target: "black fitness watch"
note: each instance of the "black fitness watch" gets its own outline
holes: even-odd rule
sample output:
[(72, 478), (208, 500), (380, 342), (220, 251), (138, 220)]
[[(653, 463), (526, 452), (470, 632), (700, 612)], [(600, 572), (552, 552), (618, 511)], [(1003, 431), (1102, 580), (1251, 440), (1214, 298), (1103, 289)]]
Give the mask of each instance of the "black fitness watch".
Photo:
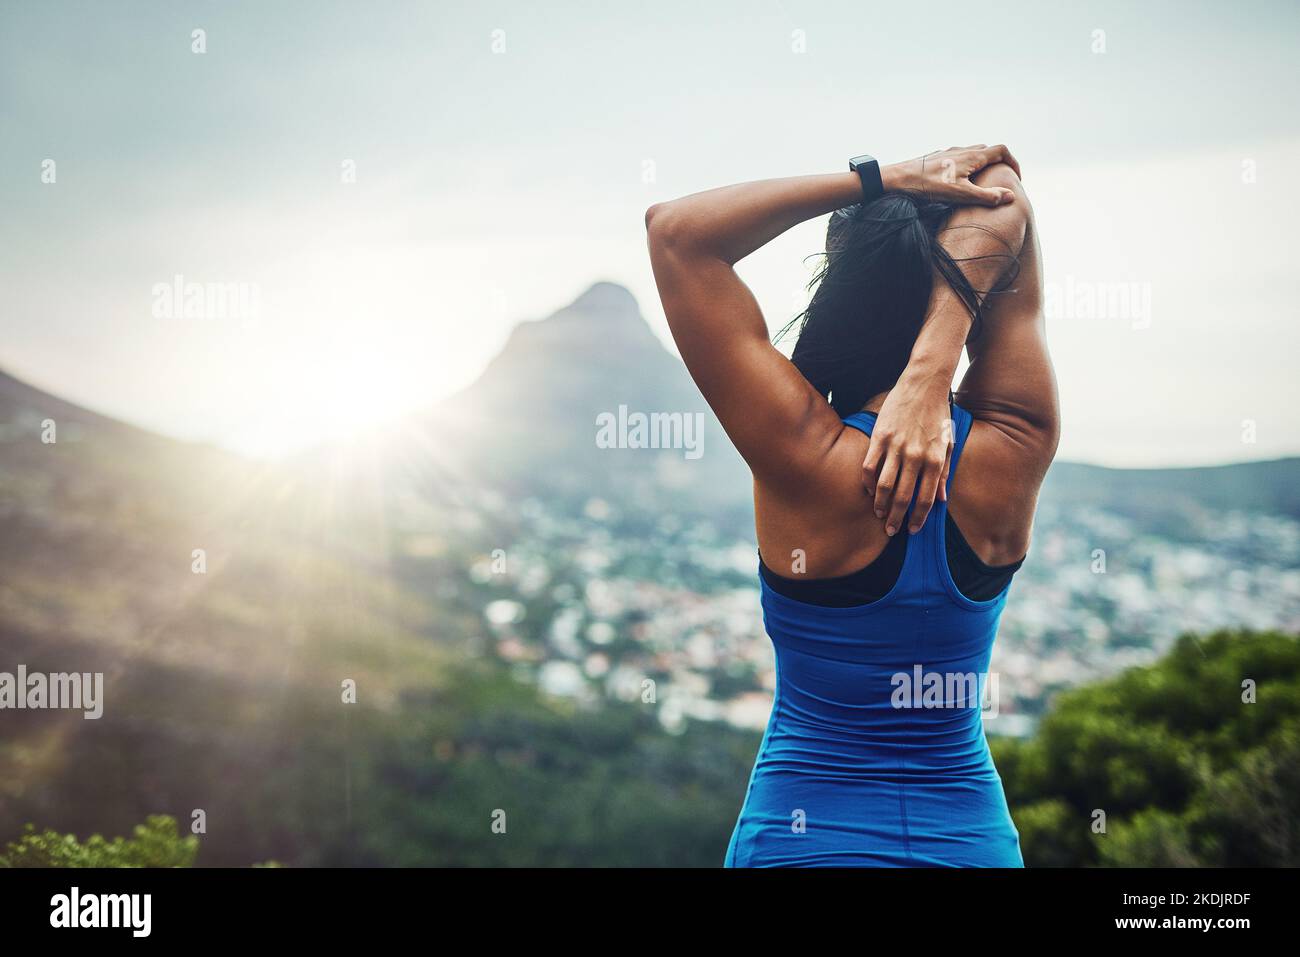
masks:
[(870, 202), (884, 194), (884, 189), (878, 161), (871, 156), (865, 154), (851, 159), (849, 163), (850, 170), (857, 173), (861, 181), (863, 192), (863, 203)]

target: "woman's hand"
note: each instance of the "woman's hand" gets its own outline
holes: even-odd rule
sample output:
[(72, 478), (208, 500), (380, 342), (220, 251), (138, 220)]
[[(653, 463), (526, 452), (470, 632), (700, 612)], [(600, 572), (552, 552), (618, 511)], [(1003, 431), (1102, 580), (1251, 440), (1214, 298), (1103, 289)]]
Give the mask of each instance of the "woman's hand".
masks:
[(1000, 162), (1008, 164), (1020, 176), (1019, 164), (1004, 145), (987, 146), (979, 144), (964, 148), (953, 147), (915, 159), (883, 167), (881, 174), (885, 190), (912, 190), (920, 192), (932, 199), (962, 205), (996, 206), (1015, 201), (1014, 192), (1005, 188), (987, 188), (974, 185), (970, 178), (985, 167)]
[(876, 516), (885, 519), (886, 533), (892, 537), (901, 527), (915, 488), (916, 494), (908, 529), (912, 534), (922, 527), (936, 498), (946, 502), (946, 485), (954, 439), (949, 403), (950, 376), (946, 381), (940, 376), (911, 373), (908, 368), (887, 396), (872, 431), (867, 455), (863, 465), (863, 483), (867, 494), (873, 496)]

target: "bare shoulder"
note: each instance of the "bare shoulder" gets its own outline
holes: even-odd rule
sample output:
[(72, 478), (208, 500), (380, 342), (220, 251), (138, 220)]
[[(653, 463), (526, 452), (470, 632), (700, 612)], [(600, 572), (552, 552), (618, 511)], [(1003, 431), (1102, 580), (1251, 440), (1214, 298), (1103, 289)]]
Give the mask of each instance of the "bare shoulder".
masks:
[(1038, 496), (1051, 461), (1036, 441), (1022, 441), (1015, 431), (1008, 431), (988, 422), (975, 420), (953, 474), (949, 494), (949, 511), (968, 542), (983, 561), (991, 565), (1009, 564), (1025, 556), (1029, 548)]
[(834, 577), (856, 571), (878, 558), (888, 542), (883, 520), (874, 515), (873, 500), (863, 490), (860, 479), (860, 464), (870, 443), (867, 436), (855, 428), (843, 426), (833, 442), (797, 482), (774, 483), (756, 475), (754, 485), (755, 518), (760, 551), (769, 563), (786, 561), (795, 552), (802, 558), (801, 573), (810, 578)]

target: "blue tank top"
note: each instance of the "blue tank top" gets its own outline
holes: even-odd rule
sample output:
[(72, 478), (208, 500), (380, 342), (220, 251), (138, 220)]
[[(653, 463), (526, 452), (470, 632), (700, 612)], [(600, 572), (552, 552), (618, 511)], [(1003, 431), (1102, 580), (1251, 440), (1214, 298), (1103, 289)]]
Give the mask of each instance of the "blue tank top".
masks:
[[(890, 593), (870, 604), (847, 607), (815, 606), (774, 592), (759, 576), (765, 624), (776, 653), (776, 686), (773, 707), (725, 859), (725, 866), (1023, 866), (1018, 837), (984, 736), (981, 709), (993, 643), (1010, 586), (989, 601), (971, 601), (958, 590), (949, 572), (944, 543), (947, 503), (936, 502), (922, 530), (909, 538), (902, 572)], [(957, 469), (972, 422), (969, 412), (953, 405), (954, 445), (949, 481)], [(870, 436), (876, 415), (860, 412), (843, 421)]]

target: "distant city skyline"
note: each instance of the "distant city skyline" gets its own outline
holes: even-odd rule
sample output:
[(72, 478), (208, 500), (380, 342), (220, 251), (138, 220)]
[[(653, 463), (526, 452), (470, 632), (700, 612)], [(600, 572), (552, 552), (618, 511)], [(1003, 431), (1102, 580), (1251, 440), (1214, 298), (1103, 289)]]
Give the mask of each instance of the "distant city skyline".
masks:
[[(641, 214), (651, 202), (744, 179), (834, 170), (864, 150), (889, 161), (974, 141), (1009, 143), (1021, 161), (1044, 245), (1051, 341), (1060, 379), (1065, 427), (1060, 458), (1122, 466), (1202, 465), (1300, 454), (1295, 362), (1300, 342), (1290, 235), (1300, 204), (1288, 173), (1300, 141), (1300, 98), (1292, 68), (1300, 49), (1300, 7), (1285, 3), (1087, 3), (1054, 10), (1025, 1), (982, 11), (954, 3), (912, 8), (793, 2), (587, 6), (205, 2), (121, 5), (56, 2), (0, 7), (0, 277), (8, 296), (0, 322), (0, 369), (59, 396), (168, 435), (271, 456), (431, 405), (474, 380), (517, 322), (549, 315), (600, 279), (627, 285), (655, 333), (672, 349), (646, 260)], [(822, 222), (795, 228), (740, 265), (775, 331), (801, 308)], [(196, 284), (203, 306), (186, 318), (184, 285)]]

